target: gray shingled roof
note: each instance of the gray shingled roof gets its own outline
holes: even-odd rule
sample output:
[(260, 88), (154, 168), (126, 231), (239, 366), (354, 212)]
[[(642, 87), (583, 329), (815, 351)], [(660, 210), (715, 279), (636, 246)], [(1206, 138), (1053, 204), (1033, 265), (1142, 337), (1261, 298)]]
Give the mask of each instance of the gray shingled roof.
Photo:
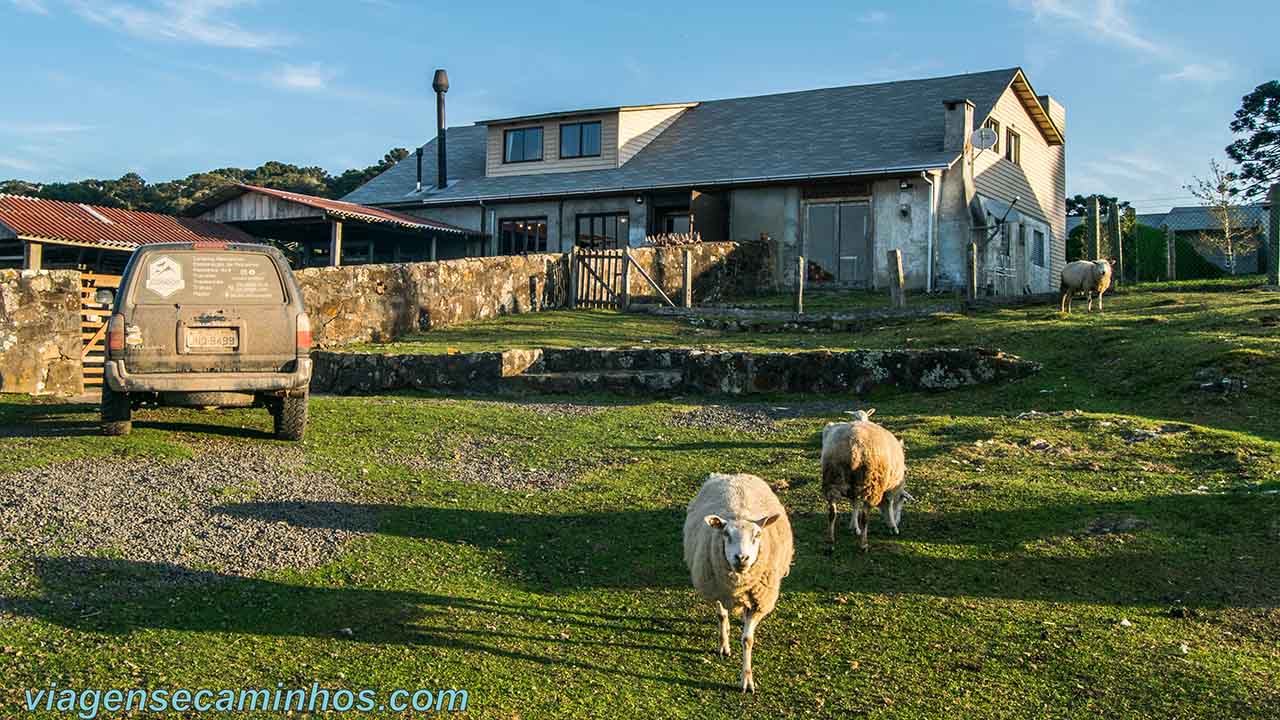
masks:
[(1015, 68), (946, 77), (854, 86), (702, 102), (689, 110), (625, 164), (617, 169), (494, 177), (484, 177), (486, 127), (476, 125), (448, 129), (449, 187), (435, 191), (435, 140), (424, 145), (422, 194), (415, 192), (416, 158), (411, 155), (342, 199), (360, 204), (444, 204), (496, 199), (635, 191), (654, 188), (701, 186), (815, 176), (842, 176), (949, 166), (959, 153), (943, 151), (943, 101), (966, 98), (975, 103), (975, 126), (981, 123), (1019, 71)]

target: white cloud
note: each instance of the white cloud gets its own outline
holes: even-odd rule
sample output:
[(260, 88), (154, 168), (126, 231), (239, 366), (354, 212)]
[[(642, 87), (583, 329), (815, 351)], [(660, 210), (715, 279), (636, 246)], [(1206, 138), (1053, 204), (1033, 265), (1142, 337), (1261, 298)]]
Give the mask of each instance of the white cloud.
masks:
[(0, 156), (0, 167), (4, 167), (23, 172), (32, 172), (37, 170), (37, 167), (32, 163), (10, 156)]
[(222, 16), (224, 12), (249, 4), (249, 0), (159, 0), (145, 7), (127, 2), (90, 2), (79, 0), (74, 5), (76, 12), (86, 19), (110, 28), (147, 39), (160, 38), (226, 48), (247, 49), (262, 49), (287, 44), (290, 38), (280, 35), (249, 30)]
[(19, 9), (24, 11), (43, 15), (47, 15), (49, 11), (43, 0), (11, 0), (12, 4)]
[(862, 14), (857, 18), (858, 22), (866, 24), (877, 24), (886, 22), (890, 17), (886, 12), (879, 10), (872, 10)]
[(266, 78), (269, 83), (277, 87), (291, 90), (308, 91), (316, 91), (326, 89), (334, 75), (333, 71), (318, 63), (305, 65), (284, 64), (267, 73)]
[(1160, 78), (1166, 81), (1173, 81), (1184, 80), (1210, 84), (1226, 78), (1231, 74), (1230, 66), (1226, 63), (1205, 64), (1192, 62), (1184, 65), (1178, 70), (1162, 74)]
[(59, 135), (81, 133), (96, 129), (96, 126), (84, 124), (56, 122), (45, 122), (43, 123), (0, 123), (0, 133), (25, 136), (36, 135)]
[(1183, 80), (1210, 83), (1226, 77), (1230, 69), (1225, 63), (1209, 64), (1198, 62), (1146, 30), (1139, 30), (1130, 16), (1125, 0), (1011, 0), (1014, 6), (1029, 10), (1037, 21), (1070, 28), (1103, 42), (1133, 51), (1147, 60), (1174, 67), (1159, 77), (1171, 82)]

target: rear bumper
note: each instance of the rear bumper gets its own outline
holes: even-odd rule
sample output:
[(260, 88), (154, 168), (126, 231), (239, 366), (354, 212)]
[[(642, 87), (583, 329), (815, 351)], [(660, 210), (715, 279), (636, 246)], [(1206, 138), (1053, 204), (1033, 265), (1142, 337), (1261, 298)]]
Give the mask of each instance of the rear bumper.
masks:
[(295, 371), (289, 373), (243, 372), (209, 373), (128, 373), (121, 360), (110, 360), (105, 363), (104, 380), (113, 391), (124, 392), (249, 392), (295, 390), (305, 389), (309, 385), (312, 372), (312, 361), (309, 357), (297, 358)]

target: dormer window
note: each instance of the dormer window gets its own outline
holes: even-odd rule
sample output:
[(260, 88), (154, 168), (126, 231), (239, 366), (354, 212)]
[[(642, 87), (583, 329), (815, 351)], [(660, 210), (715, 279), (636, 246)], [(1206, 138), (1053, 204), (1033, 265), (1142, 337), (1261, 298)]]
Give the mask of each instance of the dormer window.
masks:
[(601, 155), (601, 121), (569, 123), (560, 125), (560, 159), (591, 157), (597, 157)]
[(543, 160), (543, 129), (539, 127), (528, 127), (530, 128), (509, 129), (504, 132), (504, 163), (513, 163), (539, 161)]

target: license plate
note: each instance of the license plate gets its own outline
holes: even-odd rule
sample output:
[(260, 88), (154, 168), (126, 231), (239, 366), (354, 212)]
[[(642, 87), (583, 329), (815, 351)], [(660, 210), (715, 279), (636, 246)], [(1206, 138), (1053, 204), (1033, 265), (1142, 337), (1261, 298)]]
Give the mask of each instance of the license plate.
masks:
[(238, 348), (239, 342), (238, 328), (214, 327), (212, 328), (187, 328), (186, 343), (188, 348), (194, 351), (232, 351)]

